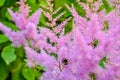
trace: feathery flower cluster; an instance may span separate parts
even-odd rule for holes
[[[30,67],[34,67],[37,65],[41,65],[45,67],[45,71],[41,77],[40,80],[119,80],[120,78],[120,11],[118,10],[118,6],[109,1],[110,4],[115,6],[113,10],[107,14],[106,15],[105,10],[99,11],[99,6],[103,3],[101,2],[103,1],[99,0],[93,3],[93,0],[89,0],[90,6],[86,5],[88,4],[82,3],[78,1],[78,4],[82,5],[86,11],[86,17],[84,18],[79,15],[78,14],[75,9],[73,4],[70,8],[67,4],[66,6],[71,13],[73,17],[74,23],[72,31],[66,34],[64,34],[64,26],[68,23],[71,18],[71,17],[65,20],[60,24],[57,27],[56,22],[65,12],[64,12],[60,14],[55,18],[52,17],[52,15],[57,13],[61,8],[58,8],[58,9],[54,11],[53,9],[53,5],[52,0],[46,0],[47,4],[48,2],[48,7],[42,5],[42,7],[47,9],[51,11],[47,12],[43,10],[38,9],[33,15],[29,16],[30,9],[28,5],[25,4],[25,0],[20,0],[19,5],[20,3],[20,7],[18,12],[14,12],[10,9],[8,9],[9,12],[12,17],[13,20],[19,29],[19,31],[13,31],[9,28],[1,23],[0,24],[0,29],[5,35],[9,37],[15,47],[25,46],[24,47],[24,48],[26,52],[27,61],[27,65]],[[52,29],[45,28],[41,27],[40,29],[36,28],[39,22],[39,18],[42,11],[46,17],[47,17],[49,21],[50,22],[46,24],[52,28]],[[51,56],[52,52],[53,53],[58,56],[57,57]],[[58,32],[61,35],[57,36]],[[104,64],[101,67],[100,63]],[[96,7],[93,6],[98,6]]]

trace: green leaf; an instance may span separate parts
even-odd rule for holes
[[[24,48],[22,47],[18,48],[15,48],[15,54],[16,54],[18,58],[25,58],[25,55]]]
[[[102,1],[107,13],[109,13],[113,8],[114,7],[110,6],[106,0],[102,0]]]
[[[40,70],[44,70],[45,68],[42,66],[38,65],[37,64],[36,69]]]
[[[35,76],[34,72],[31,68],[27,67],[24,67],[22,70],[22,74],[25,78],[27,80],[35,80]]]
[[[94,48],[98,46],[99,42],[96,38],[93,43]]]
[[[36,66],[33,70],[37,80],[40,78],[45,71],[45,68],[43,66],[37,65]]]
[[[15,31],[19,30],[18,29],[16,25],[10,22],[3,21],[2,23],[10,28]]]
[[[6,63],[8,65],[14,61],[16,60],[16,55],[14,53],[15,50],[14,49],[11,45],[9,45],[5,47],[4,48],[2,52],[2,57],[3,59]]]
[[[42,73],[36,69],[34,69],[33,68],[36,79],[34,80],[39,80],[39,79],[42,75]]]
[[[30,6],[32,11],[34,12],[39,8],[39,4],[35,1],[37,0],[27,0],[27,4],[29,4],[29,6]]]
[[[55,53],[50,53],[50,55],[56,58],[57,59],[58,59],[58,55]]]
[[[47,6],[48,5],[46,1],[47,0],[38,0],[40,6],[41,5]]]
[[[16,1],[19,1],[17,0],[8,0],[5,2],[5,6],[9,7],[12,6],[16,4]],[[15,8],[15,7],[14,6],[14,8]]]
[[[9,67],[12,75],[12,80],[24,80],[24,78],[21,72],[23,65],[26,65],[24,64],[23,64],[22,60],[18,58],[15,60],[16,61],[9,65],[11,66]]]
[[[0,44],[8,41],[9,40],[8,37],[7,38],[4,34],[0,34]]]
[[[4,5],[5,1],[6,0],[0,0],[0,7]]]
[[[8,71],[9,73],[7,66],[1,57],[0,55],[0,80],[6,80],[6,79],[8,76]]]
[[[106,55],[105,57],[104,57],[100,60],[99,65],[100,66],[103,68],[105,68],[105,64],[107,61]]]
[[[12,17],[10,15],[8,11],[6,13],[6,18],[11,21],[12,21]]]
[[[70,5],[72,4],[70,3],[74,3],[74,0],[55,0],[54,3],[54,9],[56,9],[60,7],[66,8],[65,5],[65,4]]]
[[[86,15],[86,11],[83,9],[84,8],[77,3],[74,3],[74,6],[76,10],[80,16],[85,17]]]
[[[92,72],[92,73],[89,74],[89,75],[91,79],[92,80],[98,80],[96,78],[96,74]]]
[[[40,26],[46,26],[47,18],[43,15],[45,14],[41,13],[40,20]]]
[[[62,7],[62,9],[57,12],[58,13],[53,16],[56,16],[63,12],[66,12],[63,16],[58,19],[60,22],[71,16],[71,13],[70,12],[65,5],[66,4],[70,6],[72,2],[73,4],[74,2],[74,0],[55,0],[54,3],[54,10],[59,9],[57,8]]]
[[[66,24],[65,29],[65,34],[69,33],[71,31],[73,27],[73,19],[72,19]]]
[[[7,10],[7,7],[5,6],[1,8],[0,11],[0,18],[3,18],[1,19],[6,20],[6,15],[5,14]]]
[[[102,11],[104,8],[105,8],[103,4],[99,6],[98,12]]]
[[[80,2],[82,2],[86,3],[86,0],[80,0]]]
[[[104,21],[104,26],[103,31],[107,31],[109,29],[109,25],[108,21]]]

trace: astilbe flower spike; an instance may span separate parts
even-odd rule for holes
[[[1,31],[2,29],[3,33],[5,33],[10,39],[13,43],[13,45],[19,47],[23,45],[26,45],[27,39],[25,38],[30,36],[28,35],[33,35],[37,34],[37,31],[36,32],[34,31],[36,33],[31,34],[27,34],[25,33],[29,33],[27,29],[28,29],[27,27],[29,24],[33,24],[34,25],[30,25],[33,27],[30,27],[29,30],[31,29],[31,30],[35,30],[35,27],[37,29],[37,27],[36,27],[39,21],[39,19],[41,11],[39,10],[34,13],[34,14],[29,17],[28,17],[30,10],[29,11],[29,6],[25,4],[25,1],[24,0],[20,0],[19,5],[20,3],[20,7],[18,12],[14,12],[10,9],[8,9],[8,11],[12,17],[13,20],[17,26],[19,30],[19,31],[16,32],[11,30],[11,29],[1,23],[0,24],[1,24],[0,29]]]
[[[47,0],[46,2],[48,3],[48,7],[42,5],[42,8],[50,9],[50,13],[43,10],[43,9],[36,11],[33,15],[29,17],[29,6],[25,4],[25,0],[20,0],[19,5],[20,3],[20,7],[19,11],[14,13],[11,9],[7,9],[11,15],[13,20],[19,29],[20,30],[16,32],[7,27],[1,23],[0,24],[0,30],[7,35],[14,45],[19,47],[23,45],[26,53],[27,61],[27,65],[32,68],[33,68],[38,65],[44,66],[45,67],[45,71],[40,78],[40,80],[119,80],[120,78],[120,18],[120,14],[118,10],[118,6],[109,1],[109,3],[115,7],[112,11],[106,14],[105,10],[101,11],[99,11],[99,7],[102,3],[102,1],[100,0],[94,2],[90,2],[94,0],[88,0],[90,1],[86,2],[91,4],[91,6],[89,6],[84,3],[82,3],[78,1],[78,4],[82,5],[86,11],[86,17],[81,17],[77,12],[72,3],[72,7],[66,6],[71,13],[73,17],[73,28],[70,33],[65,34],[64,32],[64,28],[65,26],[71,18],[71,17],[63,21],[61,24],[57,25],[56,24],[57,19],[64,15],[64,12],[60,14],[55,18],[52,17],[52,15],[57,13],[61,8],[56,9],[58,10],[53,11],[53,5],[51,2],[54,0]],[[51,29],[41,27],[40,29],[36,28],[38,27],[39,19],[41,12],[41,10],[51,23],[46,24],[53,29],[49,30]],[[58,57],[51,56],[52,53],[55,53]],[[100,65],[101,61],[104,65]],[[58,32],[61,35],[57,36]],[[97,5],[96,9],[94,6]]]

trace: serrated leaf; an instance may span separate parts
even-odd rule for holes
[[[31,68],[27,67],[24,67],[22,71],[22,74],[26,80],[35,80],[35,76],[34,72]]]
[[[9,40],[8,37],[7,38],[4,34],[0,34],[0,44],[8,41]]]
[[[1,55],[2,55],[3,60],[5,61],[7,65],[8,65],[14,61],[16,60],[16,55],[14,53],[15,50],[14,49],[11,45],[7,45],[9,46],[4,47]]]
[[[0,0],[0,7],[4,5],[5,1],[6,0]]]
[[[9,73],[7,66],[4,61],[3,61],[1,57],[0,58],[0,80],[6,80],[6,79],[8,76],[8,71]]]

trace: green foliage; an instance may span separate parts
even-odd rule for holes
[[[104,25],[103,31],[107,31],[109,28],[109,24],[107,20],[106,22],[105,20]]]
[[[11,62],[15,61],[16,57],[17,58],[15,54],[14,53],[15,50],[14,49],[11,45],[9,45],[5,47],[4,48],[1,55],[3,59],[6,63],[8,66]]]
[[[110,6],[106,0],[102,0],[104,7],[107,13],[109,13],[113,8],[111,5]]]
[[[93,43],[94,48],[98,46],[99,42],[99,41],[95,39]]]
[[[35,80],[35,76],[34,72],[31,68],[27,67],[25,67],[22,69],[22,73],[26,80]]]
[[[31,5],[31,9],[34,13],[40,6],[38,5],[40,4],[35,1],[37,0],[27,0],[27,5],[28,3],[30,7]]]
[[[99,8],[98,12],[99,12],[104,9],[104,5],[103,4],[99,6]]]
[[[104,57],[100,60],[99,64],[104,70],[105,68],[105,63],[107,62],[107,58],[105,57]]]
[[[83,17],[87,16],[86,15],[86,13],[84,9],[82,8],[84,7],[82,7],[77,3],[75,1],[74,6],[79,15],[81,15]]]
[[[24,80],[24,78],[21,72],[22,69],[24,64],[18,57],[13,63],[9,66],[12,78],[10,79],[15,80]]]
[[[95,73],[90,73],[89,75],[91,79],[92,80],[97,80],[96,77]]]
[[[71,19],[65,27],[65,34],[69,33],[72,29],[73,21],[73,19]]]
[[[26,66],[25,67],[26,63],[25,64],[24,59],[26,59],[24,49],[23,47],[19,48],[14,48],[11,46],[11,42],[9,40],[5,35],[1,34],[0,35],[0,53],[1,51],[0,60],[0,80],[34,80],[38,80],[40,76],[41,76],[44,71],[44,67],[40,66],[36,66],[35,68],[30,68]],[[16,26],[7,10],[7,8],[11,8],[15,11],[18,10],[18,4],[16,2],[20,0],[0,0],[0,22],[4,23],[4,25],[8,26],[10,28],[15,31],[19,30],[18,29]],[[86,13],[82,6],[80,6],[77,2],[76,4],[76,0],[54,0],[54,10],[59,9],[57,8],[62,7],[62,9],[52,17],[55,17],[62,12],[66,12],[57,22],[58,24],[65,20],[67,18],[71,16],[71,13],[70,13],[65,5],[66,4],[70,6],[73,4],[75,8],[79,15],[82,15],[80,16],[85,17],[86,15]],[[46,1],[44,0],[27,0],[27,4],[32,7],[31,8],[32,12],[31,11],[30,15],[34,12],[39,8],[40,8],[40,5],[47,5]],[[104,9],[106,10],[106,13],[108,13],[112,10],[114,9],[106,0],[102,0],[103,3],[99,8],[98,12]],[[47,18],[42,14],[41,13],[39,25],[40,26],[46,27],[46,22],[48,22]],[[72,30],[73,20],[72,18],[65,27],[65,34],[69,33]],[[105,57],[100,60],[99,65],[103,68],[105,68],[105,64],[107,61],[106,57]],[[105,22],[103,31],[107,31],[109,28],[108,22]],[[96,80],[95,74],[93,73],[92,73],[88,75],[94,80]],[[98,40],[95,40],[93,44],[95,47],[99,44]],[[51,56],[54,56],[57,60],[57,56],[58,57],[56,53],[51,53]],[[82,2],[86,3],[87,0],[79,0]],[[51,45],[55,45],[54,43]],[[10,74],[12,75],[9,75]]]
[[[50,53],[50,55],[56,57],[54,58],[58,59],[58,55],[55,53]]]
[[[0,44],[8,41],[9,40],[8,37],[7,38],[4,34],[0,34]]]
[[[47,19],[44,15],[43,12],[40,17],[40,26],[46,26],[46,23]]]
[[[0,55],[0,80],[6,80],[6,79],[8,76],[8,71],[9,73],[8,68],[6,64],[1,57]]]
[[[16,54],[18,58],[22,59],[26,57],[25,56],[24,48],[22,47],[18,48],[15,48],[15,54]]]
[[[55,0],[54,3],[55,6],[53,7],[56,9],[60,7],[60,6],[64,8],[66,8],[65,5],[65,4],[70,5],[72,4],[70,3],[74,3],[74,0]]]
[[[0,7],[4,5],[5,1],[6,0],[0,0]]]
[[[12,21],[12,18],[8,12],[8,10],[5,14],[7,19],[10,21]]]
[[[38,80],[41,76],[44,71],[45,73],[45,68],[42,66],[38,65],[33,69],[36,79]]]
[[[19,30],[18,29],[15,24],[12,23],[8,21],[3,21],[2,23],[9,27],[10,28],[15,31]]]

